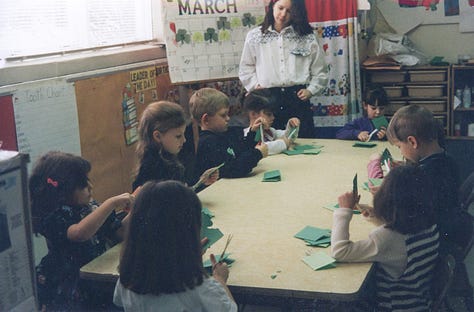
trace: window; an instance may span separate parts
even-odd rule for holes
[[[1,0],[0,17],[0,59],[4,59],[37,55],[59,54],[67,52],[156,40],[159,36],[158,21],[152,22],[160,15],[156,12],[159,7],[159,0],[18,0]]]

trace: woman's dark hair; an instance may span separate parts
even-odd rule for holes
[[[421,168],[410,165],[406,165],[393,168],[385,178],[380,188],[374,196],[374,216],[386,222],[386,227],[403,234],[413,234],[428,228],[436,222],[432,199],[433,199],[433,188],[430,180],[426,177]]]
[[[68,204],[72,199],[74,191],[88,187],[88,174],[91,169],[90,163],[82,157],[67,153],[56,151],[50,151],[39,158],[34,167],[31,175],[29,179],[29,187],[33,227],[33,231],[37,234],[42,232],[41,225],[41,219],[63,205]]]
[[[168,180],[163,182],[151,181],[144,184],[137,197],[131,213],[129,226],[127,228],[119,267],[120,281],[123,286],[139,294],[150,294],[155,295],[181,292],[201,284],[206,274],[202,265],[201,245],[200,240],[201,214],[201,203],[193,191],[180,182]]]
[[[305,4],[305,0],[291,0],[290,25],[292,25],[297,34],[301,36],[313,33],[313,29],[309,23]],[[279,1],[277,0],[271,0],[268,6],[266,14],[264,20],[260,26],[261,32],[263,33],[267,32],[267,31],[270,26],[274,26],[274,22],[273,9],[274,5]]]

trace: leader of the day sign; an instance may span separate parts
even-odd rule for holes
[[[262,22],[265,14],[265,7],[264,0],[167,0],[162,2],[162,14],[164,25],[164,32],[171,83],[199,81],[238,77],[238,71],[241,54],[247,32]]]

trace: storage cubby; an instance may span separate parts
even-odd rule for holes
[[[390,100],[390,104],[386,109],[385,113],[388,119],[400,108],[406,105],[418,105],[423,106],[432,111],[436,119],[440,120],[444,126],[446,134],[450,134],[452,130],[450,110],[450,66],[414,66],[391,69],[383,68],[384,69],[366,67],[362,68],[362,85],[364,89],[370,84],[378,84],[383,86]]]
[[[474,87],[474,66],[468,65],[452,65],[451,72],[452,81],[451,86],[451,93],[450,93],[452,108],[451,135],[459,137],[472,137],[474,140],[474,93],[473,95]],[[464,92],[466,85],[470,90],[471,94],[470,105],[465,105],[463,101]]]

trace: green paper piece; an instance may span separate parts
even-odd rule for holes
[[[327,247],[330,245],[331,241],[330,233],[328,233],[327,236],[320,237],[320,238],[316,240],[304,239],[304,242],[305,240],[307,246]]]
[[[262,137],[261,128],[262,127],[259,127],[256,132],[254,140],[256,142],[260,142]]]
[[[376,187],[381,185],[383,181],[383,179],[379,178],[369,178],[369,182],[373,185],[371,186],[375,186]]]
[[[380,130],[382,127],[386,129],[387,128],[389,123],[388,122],[387,118],[385,116],[381,116],[371,119],[372,123],[376,129]]]
[[[324,146],[322,145],[297,145],[291,150],[286,150],[282,152],[285,154],[291,156],[291,155],[308,154],[319,154]]]
[[[316,147],[313,145],[296,145],[295,147],[294,145],[294,150],[301,150],[301,151],[310,149],[314,149]]]
[[[200,236],[202,240],[204,237],[208,237],[208,242],[201,249],[205,250],[211,246],[221,238],[223,237],[223,233],[218,229],[213,229],[204,227],[201,227],[201,231]]]
[[[323,206],[323,207],[329,210],[334,211],[338,208],[339,208],[339,205],[337,204],[330,204]],[[359,210],[353,209],[353,213],[356,214],[360,214],[361,212]]]
[[[202,213],[205,214],[211,218],[215,216],[214,215],[207,207],[202,207]]]
[[[288,136],[287,138],[291,140],[291,139],[296,138],[297,135],[299,131],[299,127],[291,127],[288,131]]]
[[[336,260],[325,253],[323,252],[317,251],[319,252],[315,252],[308,256],[303,257],[302,261],[314,270],[320,270],[332,268],[336,267],[335,262]]]
[[[393,158],[390,152],[386,147],[385,150],[382,152],[381,157],[380,165],[384,165],[385,161],[389,162],[393,162]]]
[[[352,192],[353,190],[353,195],[356,196],[358,195],[358,186],[357,177],[357,173],[356,173],[353,179],[353,187]]]
[[[281,174],[279,170],[273,170],[265,172],[262,181],[265,182],[276,182],[281,181]]]
[[[222,262],[224,262],[228,264],[228,265],[233,263],[234,261],[235,263],[235,259],[228,258],[231,253],[225,253],[223,257],[222,258]],[[211,259],[206,259],[208,260],[203,261],[203,267],[206,268],[212,268],[212,264],[210,260]],[[215,255],[216,260],[217,262],[221,261],[220,255]]]
[[[311,154],[316,155],[320,153],[322,151],[319,149],[306,149],[308,150],[303,150],[303,154]]]
[[[278,276],[276,274],[272,274],[271,277],[273,279],[274,279]]]
[[[363,190],[369,191],[370,190],[368,184],[368,182],[363,182],[363,187],[362,185]]]
[[[202,217],[201,223],[201,227],[209,227],[213,225],[213,223],[211,219],[212,217],[202,211],[201,212],[201,219]]]
[[[371,142],[364,142],[359,141],[355,142],[352,146],[354,147],[358,147],[371,148],[376,146],[378,144]]]
[[[328,237],[330,237],[331,233],[331,229],[323,229],[308,225],[301,230],[293,236],[296,238],[302,239],[306,241],[316,242],[323,238]]]

